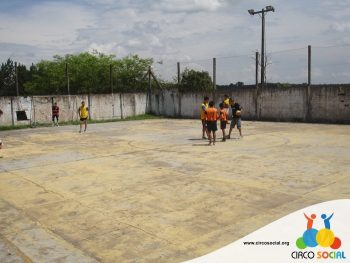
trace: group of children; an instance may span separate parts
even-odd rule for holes
[[[205,96],[202,104],[200,110],[200,115],[202,123],[202,139],[208,139],[204,136],[207,135],[209,140],[209,145],[215,145],[216,140],[217,122],[220,119],[220,127],[222,131],[222,141],[226,141],[226,139],[230,139],[232,130],[237,126],[237,128],[239,131],[240,137],[242,137],[241,124],[241,115],[242,107],[226,94],[223,101],[219,105],[220,110],[218,111],[215,107],[214,101],[209,101],[209,97]],[[226,127],[228,123],[228,118],[230,107],[231,109],[231,123],[229,133],[226,137]]]

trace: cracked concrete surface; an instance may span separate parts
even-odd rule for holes
[[[89,125],[87,134],[78,134],[78,128],[73,126],[34,129],[0,132],[5,147],[0,153],[0,204],[0,262],[179,262],[205,254],[234,241],[271,222],[300,208],[324,201],[350,197],[350,126],[256,122],[243,122],[244,138],[218,142],[216,146],[205,146],[206,142],[199,139],[201,134],[199,120],[153,120]]]

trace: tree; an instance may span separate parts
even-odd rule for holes
[[[120,59],[116,59],[114,55],[107,55],[94,51],[92,53],[86,52],[78,54],[61,56],[55,55],[52,61],[42,60],[34,67],[33,72],[32,80],[25,84],[27,91],[31,94],[67,94],[67,72],[69,77],[70,87],[70,94],[95,93],[110,93],[110,66],[112,66],[112,78],[114,85],[114,91],[146,91],[147,85],[142,79],[149,66],[153,63],[152,59],[143,59],[136,55],[130,56]],[[68,65],[68,70],[66,73],[66,65]]]
[[[204,71],[200,71],[185,69],[185,70],[182,74],[182,78],[180,84],[180,88],[179,86],[180,91],[209,91],[213,90],[213,83],[211,78],[208,72]]]
[[[16,88],[15,84],[16,79],[15,74],[15,66],[13,61],[9,58],[6,62],[1,64],[0,75],[0,95],[5,96],[12,96],[16,95]]]

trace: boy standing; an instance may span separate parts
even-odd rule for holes
[[[83,132],[82,131],[82,125],[84,122],[85,127],[84,132],[86,132],[87,126],[87,121],[89,114],[88,107],[86,106],[84,101],[82,101],[81,106],[80,106],[78,111],[80,118],[80,129],[79,133]]]
[[[59,125],[58,123],[59,119],[59,106],[58,108],[57,103],[56,101],[52,107],[52,123],[53,121],[52,125],[53,127],[56,123],[57,128]]]
[[[226,112],[228,116],[229,110],[230,102],[229,104],[230,99],[228,95],[226,94],[224,95],[223,106],[226,111]]]
[[[200,108],[200,115],[202,126],[202,139],[208,139],[205,136],[206,133],[208,137],[209,136],[208,134],[206,120],[206,112],[208,108],[209,97],[205,96]]]
[[[235,99],[230,99],[230,103],[232,112],[232,119],[230,127],[229,134],[227,138],[230,139],[231,133],[233,129],[237,124],[237,128],[239,131],[240,137],[244,137],[242,136],[241,125],[241,114],[242,108],[238,103],[233,100]]]
[[[220,103],[219,105],[220,109],[219,115],[220,123],[220,127],[222,131],[223,136],[222,141],[226,141],[226,135],[225,131],[227,122],[227,112],[224,106],[224,103]]]
[[[209,141],[209,145],[211,145],[213,141],[213,146],[214,144],[215,146],[216,138],[217,124],[218,114],[217,110],[214,106],[214,102],[212,101],[209,102],[209,107],[206,112],[207,126]]]

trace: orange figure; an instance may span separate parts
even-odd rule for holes
[[[309,218],[304,212],[304,215],[308,222],[307,223],[307,229],[312,229],[314,218],[315,220],[316,216],[315,214],[311,214],[311,218]]]

